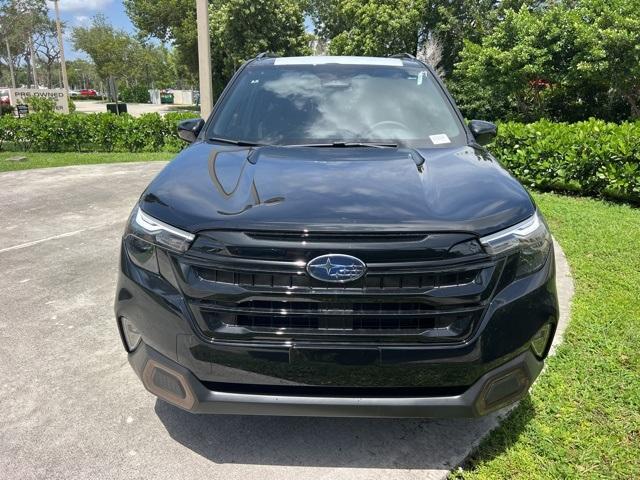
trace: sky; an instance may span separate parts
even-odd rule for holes
[[[118,28],[129,32],[133,32],[134,28],[126,14],[124,7],[121,0],[60,0],[60,7],[61,19],[66,25],[65,56],[69,60],[86,57],[83,53],[75,51],[70,41],[70,36],[72,28],[76,26],[85,26],[89,24],[93,16],[99,13],[103,14],[107,17],[108,21]],[[51,17],[55,16],[53,2],[49,2],[50,13]]]

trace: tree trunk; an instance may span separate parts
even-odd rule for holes
[[[11,54],[10,47],[8,39],[5,38],[5,42],[8,60],[7,62],[9,67],[10,72],[11,82],[12,88],[16,89],[16,82],[15,75],[13,67],[13,59]]]
[[[640,105],[638,105],[638,100],[635,94],[633,93],[628,93],[624,95],[625,100],[626,100],[630,107],[632,119],[640,119]]]
[[[31,34],[30,32],[29,38],[29,42],[30,62],[32,70],[32,79],[33,77],[34,88],[38,88],[38,82],[36,68],[36,61],[34,49],[33,44],[33,39]]]

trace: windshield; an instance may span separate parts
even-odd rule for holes
[[[207,132],[207,137],[234,141],[281,145],[349,143],[390,143],[414,146],[443,147],[465,144],[466,140],[465,132],[451,105],[428,70],[421,67],[322,64],[318,65],[251,65],[243,71],[217,111]]]

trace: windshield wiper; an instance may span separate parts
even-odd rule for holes
[[[360,142],[334,142],[330,143],[326,143],[287,145],[283,146],[290,147],[304,147],[327,148],[351,148],[360,147],[383,148],[397,148],[399,144],[391,143]]]
[[[228,139],[217,137],[211,137],[207,140],[215,142],[231,144],[239,146],[266,146],[266,144],[263,144],[259,143],[240,140],[236,140]]]

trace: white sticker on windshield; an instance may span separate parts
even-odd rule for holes
[[[430,135],[430,139],[434,145],[446,144],[451,143],[450,139],[449,138],[446,134],[438,134],[436,135]]]
[[[425,74],[426,73],[421,71],[418,76],[417,80],[417,84],[418,86],[422,84],[423,82],[423,77]]]

